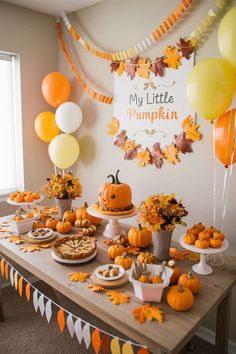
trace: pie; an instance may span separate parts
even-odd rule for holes
[[[56,241],[53,246],[53,250],[56,255],[61,258],[66,259],[73,260],[77,260],[87,258],[93,255],[96,251],[97,250],[97,246],[95,240],[90,237],[86,236],[69,236]]]

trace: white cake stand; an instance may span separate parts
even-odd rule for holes
[[[213,269],[206,263],[207,255],[212,254],[216,254],[221,253],[227,249],[229,245],[228,241],[225,239],[222,244],[222,248],[213,248],[201,249],[197,247],[194,245],[189,245],[184,242],[184,236],[181,236],[179,240],[180,245],[186,249],[196,253],[200,253],[200,262],[197,264],[193,265],[192,269],[197,273],[203,275],[208,275],[212,273]]]
[[[9,204],[20,207],[34,205],[32,204],[37,204],[41,202],[44,198],[43,194],[42,196],[41,194],[39,199],[33,199],[33,201],[31,202],[16,202],[9,199],[9,198],[6,200],[8,204]]]
[[[117,237],[121,235],[121,226],[119,222],[120,219],[125,219],[130,218],[136,215],[138,211],[135,207],[135,209],[132,213],[128,214],[122,215],[113,216],[100,213],[95,209],[93,205],[88,207],[87,212],[91,215],[99,218],[104,219],[109,221],[105,228],[103,235],[108,238],[112,239]]]

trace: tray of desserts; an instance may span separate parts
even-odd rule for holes
[[[99,279],[107,281],[115,280],[119,279],[124,275],[125,271],[123,267],[118,265],[110,264],[104,264],[106,265],[102,265],[96,268],[95,273],[96,277]]]
[[[28,237],[35,239],[40,239],[40,240],[49,238],[53,234],[53,230],[48,228],[37,228],[36,230],[32,230],[29,232],[27,233]]]

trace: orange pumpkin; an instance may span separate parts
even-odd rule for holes
[[[208,232],[204,231],[202,232],[200,232],[198,236],[198,239],[201,240],[207,240],[207,242],[210,238],[210,234]]]
[[[151,243],[152,239],[152,232],[146,228],[142,228],[141,224],[138,224],[138,228],[134,227],[131,228],[128,233],[128,240],[132,247],[145,247],[149,245]]]
[[[126,253],[123,253],[122,256],[117,256],[114,261],[115,264],[118,265],[122,266],[125,270],[130,269],[132,265],[132,259],[129,257],[128,257]]]
[[[37,192],[35,192],[32,194],[33,198],[34,199],[40,199],[40,194]]]
[[[191,291],[181,285],[177,285],[172,287],[171,287],[167,294],[167,302],[170,307],[177,311],[186,311],[192,308],[192,307],[194,303],[194,297]]]
[[[33,230],[40,228],[44,228],[45,226],[45,225],[42,221],[38,220],[34,222],[33,226]]]
[[[64,212],[63,218],[65,221],[69,221],[73,226],[76,220],[76,214],[73,209],[70,210],[68,210]]]
[[[222,243],[221,239],[217,238],[213,236],[213,238],[210,238],[209,243],[210,241],[210,247],[214,248],[218,248],[222,247]]]
[[[212,226],[205,231],[208,232],[208,235],[209,233],[211,238],[216,231],[217,233],[217,230]]]
[[[56,230],[60,233],[65,234],[70,232],[72,228],[72,226],[70,222],[69,221],[65,221],[64,218],[62,221],[57,223]]]
[[[146,253],[142,252],[138,255],[137,260],[137,262],[142,263],[151,264],[155,264],[157,262],[157,258],[153,253],[147,252]]]
[[[52,230],[56,230],[57,222],[58,224],[58,219],[54,218],[49,218],[46,222],[46,227],[52,229]]]
[[[34,217],[33,213],[31,212],[29,212],[24,216],[29,219]]]
[[[33,199],[32,195],[28,194],[27,193],[24,197],[24,202],[26,202],[30,203],[34,200]]]
[[[83,207],[78,208],[76,211],[76,218],[77,220],[82,219],[82,220],[86,219],[90,220],[93,225],[100,225],[102,221],[102,219],[95,217],[91,215],[87,212],[88,205],[87,202],[85,202]]]
[[[15,195],[14,201],[18,203],[20,203],[24,201],[24,195],[21,193],[19,193],[19,195],[18,193],[16,197]]]
[[[197,229],[201,232],[205,230],[206,229],[205,225],[204,225],[200,222],[197,224],[193,225],[193,229]]]
[[[46,221],[49,217],[47,212],[41,211],[40,212],[40,219],[41,221],[46,222]]]
[[[182,273],[179,267],[176,266],[176,262],[174,260],[171,260],[168,262],[168,266],[173,269],[173,272],[170,279],[170,284],[173,285],[177,284],[178,282],[179,277],[183,274]]]
[[[206,240],[202,240],[198,239],[197,241],[196,239],[195,246],[202,249],[205,249],[209,247],[209,242]]]
[[[146,275],[141,275],[138,279],[139,282],[145,283],[149,283],[150,281],[148,276]]]
[[[159,284],[163,283],[163,278],[162,280],[161,276],[157,275],[155,275],[151,277],[151,283],[155,284]]]
[[[127,208],[132,208],[132,194],[130,186],[126,184],[119,181],[118,177],[119,169],[116,174],[116,176],[112,175],[109,175],[108,178],[110,177],[112,178],[112,182],[107,182],[102,185],[99,190],[98,202],[99,208],[100,206],[102,210],[109,211],[118,211],[127,210]]]
[[[22,221],[24,218],[23,219],[22,215],[15,215],[13,218],[14,221]]]
[[[225,236],[222,232],[218,231],[214,233],[213,236],[213,237],[222,240],[220,241],[224,241],[225,237]]]
[[[196,238],[193,233],[189,233],[185,234],[183,239],[185,243],[191,245],[195,244]]]
[[[108,255],[111,259],[115,259],[117,256],[121,256],[125,251],[126,250],[124,246],[120,244],[116,244],[118,245],[111,245],[108,249]]]
[[[200,289],[201,286],[199,278],[197,276],[193,276],[191,272],[187,273],[185,273],[181,275],[178,281],[178,284],[183,286],[189,289],[193,294],[194,295],[198,293]]]

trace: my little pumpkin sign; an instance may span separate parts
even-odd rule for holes
[[[186,95],[186,87],[187,77],[193,66],[193,54],[189,60],[183,59],[181,65],[177,70],[170,68],[166,70],[166,74],[162,77],[150,72],[148,78],[141,77],[136,75],[131,79],[124,73],[120,76],[118,71],[114,75],[114,92],[113,115],[112,121],[109,125],[109,135],[116,134],[114,144],[125,151],[125,159],[131,160],[138,157],[140,167],[149,164],[154,164],[157,168],[161,168],[164,158],[173,165],[179,161],[179,152],[192,152],[191,143],[195,140],[200,140],[200,134],[194,121],[194,112],[187,100]]]

